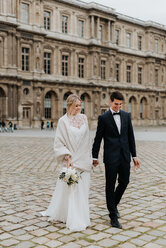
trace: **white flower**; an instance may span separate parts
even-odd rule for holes
[[[63,180],[65,182],[69,185],[71,185],[77,183],[78,183],[79,177],[80,179],[80,173],[79,175],[75,168],[70,167],[68,168],[64,167],[66,168],[62,168],[61,173],[60,171],[59,179]]]

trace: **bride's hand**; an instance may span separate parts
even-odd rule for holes
[[[73,164],[71,162],[71,158],[69,158],[71,157],[67,158],[67,168],[71,167],[69,166],[73,167]]]

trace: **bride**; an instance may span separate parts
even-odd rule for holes
[[[60,170],[64,167],[74,167],[81,176],[77,184],[71,185],[69,186],[63,181],[58,178],[56,186],[50,204],[48,208],[45,212],[41,212],[43,216],[49,216],[49,220],[57,220],[66,223],[66,227],[73,231],[79,231],[84,230],[90,225],[89,208],[88,196],[89,192],[90,182],[90,172],[92,163],[90,141],[88,123],[86,115],[80,114],[81,106],[81,100],[76,94],[70,94],[67,99],[67,113],[59,119],[55,136],[54,146],[55,156],[56,161],[58,166]]]

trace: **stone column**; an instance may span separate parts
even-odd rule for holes
[[[97,38],[99,41],[100,36],[99,38],[99,29],[100,23],[100,19],[101,18],[97,17]]]
[[[108,22],[108,39],[107,37],[108,41],[109,43],[110,41],[110,23],[111,23],[109,19]]]
[[[3,3],[3,13],[5,13],[6,15],[7,11],[7,1],[3,0],[2,3],[3,1],[2,5]]]
[[[12,46],[13,48],[12,43],[12,32],[9,31],[8,35],[7,44],[7,61],[8,67],[10,65],[11,67],[12,63]]]
[[[13,60],[13,66],[15,66],[16,68],[17,60],[16,62],[17,56],[17,51],[16,38],[15,34],[13,34],[13,40],[12,44],[13,42],[12,46],[14,46],[12,48],[13,52],[12,50],[13,57],[12,62]]]
[[[113,44],[115,41],[115,26],[114,22],[111,22],[111,40]],[[119,42],[120,42],[120,41],[119,40]]]
[[[51,27],[52,31],[57,32],[58,30],[58,25],[57,20],[58,22],[57,18],[58,20],[57,15],[57,13],[56,8],[54,8],[51,14]],[[54,20],[55,17],[55,22]]]
[[[137,66],[136,61],[133,61],[133,64],[131,66],[131,82],[136,83],[137,81]]]
[[[45,108],[44,108],[45,94],[43,87],[41,90],[42,90],[41,93],[41,119],[44,120],[45,118]]]
[[[78,54],[74,49],[73,51],[73,59],[74,63],[73,68],[73,76],[76,77],[77,77],[78,67]]]
[[[11,85],[8,85],[8,117],[11,118],[11,102],[12,96]]]
[[[94,16],[91,16],[91,38],[94,38]]]
[[[72,12],[71,21],[71,34],[72,34],[76,35],[77,33],[77,26],[75,12]]]
[[[13,118],[16,118],[17,116],[17,104],[18,106],[17,101],[17,87],[18,86],[14,85],[14,89],[13,92],[14,90],[13,97],[14,105]]]
[[[62,71],[61,66],[62,68],[62,52],[61,48],[58,48],[57,46],[57,56],[58,54],[57,59],[58,57],[57,61],[57,65],[58,75],[62,75],[61,69]]]
[[[63,90],[59,88],[58,104],[58,120],[63,114],[63,98],[64,94]]]
[[[4,53],[4,46],[3,48],[4,45],[3,38],[0,37],[0,55],[1,53],[0,60],[0,68],[3,64],[4,56],[3,51]]]
[[[75,52],[74,48],[71,52],[70,50],[69,57],[69,63],[70,67],[69,72],[69,76],[72,76],[72,78],[75,74],[75,69],[74,71],[75,67],[75,55],[74,57],[75,53]]]
[[[62,31],[61,28],[61,17],[58,7],[56,7],[56,31],[61,32]]]

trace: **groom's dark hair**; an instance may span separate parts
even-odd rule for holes
[[[111,92],[110,99],[112,101],[113,101],[115,100],[113,99],[124,100],[124,98],[122,94],[123,93],[118,92],[120,91],[116,91],[112,93]]]

